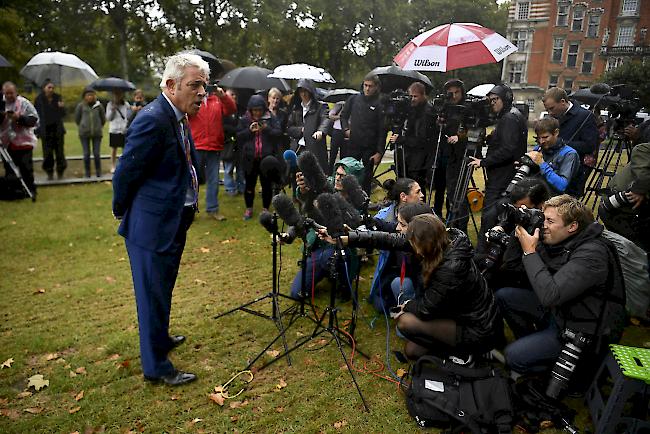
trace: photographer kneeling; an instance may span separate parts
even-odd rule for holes
[[[505,348],[506,363],[517,373],[538,373],[548,371],[559,357],[566,338],[576,344],[576,338],[588,353],[597,355],[608,348],[605,344],[619,340],[625,323],[625,294],[619,262],[615,251],[602,236],[603,227],[595,221],[590,211],[577,199],[565,194],[551,198],[542,207],[545,217],[542,243],[539,242],[543,231],[536,229],[532,235],[518,225],[515,232],[523,251],[522,262],[533,290],[518,288],[503,288],[497,291],[496,299],[501,312],[517,339]],[[590,369],[581,370],[586,376],[584,381],[590,381]],[[598,357],[582,357],[594,363],[599,363]],[[579,358],[582,347],[577,350]]]

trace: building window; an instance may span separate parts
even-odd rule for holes
[[[564,40],[563,38],[554,38],[553,40],[552,61],[558,63],[562,61],[563,48]]]
[[[623,58],[617,57],[609,57],[606,66],[605,71],[607,72],[615,69],[621,65],[623,64]]]
[[[567,67],[572,68],[576,67],[579,47],[579,43],[577,42],[571,42],[568,47],[567,58]]]
[[[628,25],[623,26],[619,26],[617,36],[616,43],[615,45],[620,47],[629,46],[633,46],[634,40],[634,26]]]
[[[533,112],[534,110],[535,103],[535,99],[533,98],[528,98],[526,101],[526,103],[529,109],[529,112]]]
[[[587,32],[586,36],[589,38],[597,38],[598,36],[600,20],[600,15],[590,15],[588,21],[588,25]]]
[[[512,40],[515,44],[518,49],[519,53],[525,50],[527,38],[527,31],[514,31],[513,34]]]
[[[558,83],[559,76],[557,74],[553,74],[549,76],[549,83],[548,88],[557,87]]]
[[[585,74],[590,74],[592,71],[593,62],[594,54],[593,52],[584,52],[583,55],[583,60],[582,65],[581,72]]]
[[[566,4],[561,4],[563,5],[558,5],[557,10],[557,26],[567,26],[568,24],[568,16],[569,6]]]
[[[623,0],[622,4],[621,15],[624,16],[633,16],[637,15],[639,0]]]
[[[524,62],[511,62],[510,65],[509,78],[510,83],[521,83],[522,81],[524,66]]]
[[[530,2],[518,2],[516,8],[516,16],[518,20],[525,20],[529,18]]]
[[[570,93],[572,90],[574,81],[573,78],[565,78],[564,83],[564,88],[567,93]]]
[[[572,25],[571,30],[574,31],[582,31],[583,27],[583,23],[585,12],[585,8],[583,7],[575,7],[573,11]]]

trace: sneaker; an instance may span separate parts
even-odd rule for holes
[[[222,221],[226,220],[226,217],[224,215],[220,214],[217,212],[208,212],[207,214],[209,218],[213,219],[217,221]]]
[[[253,209],[251,208],[247,208],[244,214],[243,219],[244,220],[250,220],[253,216]]]

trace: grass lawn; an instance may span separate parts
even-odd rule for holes
[[[269,235],[256,221],[242,222],[243,198],[221,195],[221,210],[228,220],[216,223],[200,213],[190,231],[173,299],[171,333],[188,335],[188,340],[170,356],[178,368],[198,373],[199,381],[177,389],[150,385],[143,381],[139,355],[137,322],[128,257],[110,210],[112,192],[110,183],[39,188],[38,202],[0,202],[0,231],[3,247],[0,253],[0,315],[0,363],[10,360],[0,371],[0,432],[14,433],[131,432],[347,432],[356,433],[419,432],[404,406],[404,399],[394,382],[385,380],[386,326],[381,317],[372,324],[374,310],[362,300],[356,335],[359,349],[374,358],[369,362],[355,355],[355,374],[371,412],[365,412],[336,345],[325,334],[292,354],[292,367],[283,360],[257,373],[242,393],[221,406],[210,399],[210,394],[246,366],[278,333],[272,322],[240,311],[215,321],[213,316],[268,293],[271,288],[271,249]],[[296,269],[300,246],[282,246],[280,289],[286,295]],[[312,332],[314,325],[307,319],[299,319],[286,335],[290,344]],[[641,345],[648,340],[648,328],[629,326],[623,343]],[[367,297],[373,265],[364,268],[360,288],[360,299]],[[50,385],[38,391],[28,385],[29,379],[39,373]],[[78,139],[68,128],[68,155],[77,154]],[[350,302],[340,304],[339,321],[342,326],[350,317]],[[323,290],[315,301],[320,313],[327,304],[329,291]],[[259,367],[282,347],[278,343],[254,365]],[[577,423],[582,427],[588,421],[588,413],[582,409]],[[401,348],[391,328],[390,349]],[[229,388],[232,396],[243,387],[239,380]],[[256,305],[266,313],[270,313],[270,301]],[[393,370],[408,367],[390,358]],[[256,215],[262,204],[256,199]],[[292,304],[282,299],[283,309]]]

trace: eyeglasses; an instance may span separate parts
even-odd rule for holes
[[[497,103],[500,99],[499,97],[492,97],[494,98],[489,98],[490,103],[493,104]]]

